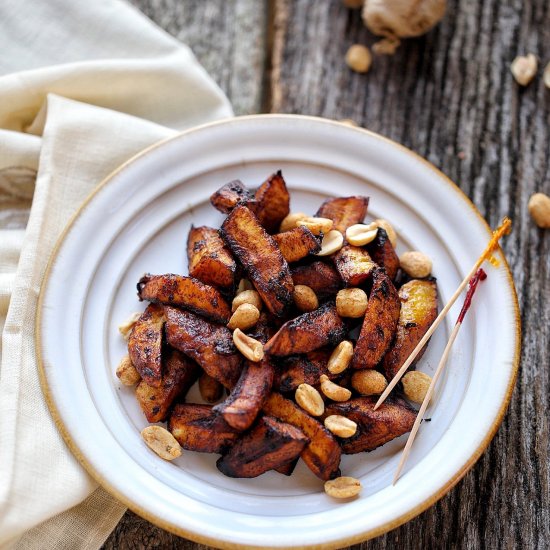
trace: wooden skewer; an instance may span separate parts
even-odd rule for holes
[[[462,309],[445,348],[443,354],[418,413],[404,449],[393,480],[394,486],[397,481],[408,457],[425,412],[429,404],[437,382],[445,366],[453,344],[456,339],[466,313],[469,307],[478,282],[486,278],[485,272],[480,268],[470,281],[470,287]]]
[[[498,242],[503,235],[510,233],[511,223],[509,218],[505,217],[499,227],[493,233],[493,235],[487,246],[472,268],[468,273],[446,305],[444,307],[418,344],[390,382],[374,406],[374,410],[377,410],[400,380],[419,353],[445,317],[450,309],[454,304],[466,286],[485,260],[490,257],[492,252],[497,248]]]

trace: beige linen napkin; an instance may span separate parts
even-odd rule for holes
[[[72,213],[100,181],[125,160],[148,145],[198,123],[232,115],[229,104],[186,47],[168,36],[133,8],[118,0],[95,0],[91,3],[69,0],[2,0],[0,7],[0,199],[0,327],[2,331],[0,379],[0,547],[33,548],[98,548],[124,513],[124,507],[102,490],[85,472],[66,447],[48,411],[39,385],[34,342],[34,319],[41,280],[52,248]],[[32,206],[26,230],[16,229],[26,215],[32,196]]]

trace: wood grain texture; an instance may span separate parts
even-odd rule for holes
[[[262,104],[269,111],[352,119],[367,128],[403,143],[435,164],[461,186],[493,227],[504,214],[513,218],[514,230],[503,246],[513,272],[522,311],[523,330],[521,368],[510,408],[498,433],[478,463],[448,495],[419,517],[383,536],[354,547],[364,550],[446,548],[548,548],[550,537],[549,483],[550,307],[550,231],[538,229],[528,216],[527,201],[534,191],[550,192],[550,91],[544,88],[540,72],[528,88],[520,88],[511,77],[508,66],[516,55],[533,51],[545,65],[550,59],[550,3],[546,0],[450,0],[446,17],[429,35],[405,42],[393,57],[376,57],[367,75],[353,74],[342,61],[348,46],[357,42],[371,45],[375,40],[360,22],[359,12],[346,10],[339,0],[271,0],[269,8],[262,2],[221,1],[133,0],[144,11],[171,32],[188,43],[236,104],[238,112],[251,112]],[[105,548],[167,548],[198,549],[203,547],[166,533],[128,512],[107,542]],[[233,88],[228,67],[240,64],[238,40],[245,40],[237,26],[251,16],[267,22],[269,30],[245,54],[264,61],[257,62],[253,80],[250,98],[245,88]],[[210,38],[223,27],[224,44]],[[239,19],[236,13],[255,12]],[[188,18],[168,15],[189,13]]]
[[[167,32],[191,47],[199,61],[227,95],[232,103],[236,115],[256,113],[261,109],[263,98],[263,81],[267,47],[267,10],[263,3],[252,0],[130,0],[132,4],[141,10]]]

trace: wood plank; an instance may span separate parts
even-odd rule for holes
[[[191,47],[199,61],[227,95],[232,103],[236,115],[256,113],[261,109],[263,98],[263,85],[264,65],[266,61],[266,48],[267,8],[264,3],[256,0],[129,0],[139,9],[170,34]]]
[[[266,63],[264,32],[248,50],[241,44],[249,38],[238,32],[237,14],[258,8],[260,2],[222,1],[132,0],[163,27],[188,44],[234,102],[237,112],[255,112],[264,104],[270,111],[318,115],[336,119],[351,118],[370,129],[404,144],[430,160],[462,187],[493,226],[506,214],[514,221],[514,231],[503,244],[514,274],[523,316],[522,367],[509,411],[493,442],[474,468],[446,497],[419,517],[381,537],[354,547],[363,549],[423,548],[545,548],[550,540],[549,493],[549,440],[548,417],[550,380],[550,232],[537,229],[528,217],[527,200],[534,191],[550,192],[550,94],[543,86],[541,75],[526,89],[520,89],[513,81],[508,67],[514,56],[531,50],[545,64],[550,58],[550,4],[545,0],[517,2],[450,0],[446,19],[427,36],[405,42],[394,57],[376,57],[368,75],[353,74],[343,62],[346,49],[355,42],[371,45],[376,39],[363,27],[358,12],[344,9],[339,0],[271,0],[270,22],[273,33],[271,57]],[[169,534],[128,512],[103,548],[207,548]],[[267,67],[271,87],[260,93],[261,77],[254,72],[251,83],[232,85],[231,66],[239,66],[241,56],[255,58],[254,67]],[[221,33],[212,41],[211,29]],[[258,16],[265,23],[266,9]]]
[[[358,12],[347,12],[339,1],[311,3],[306,0],[276,0],[277,33],[274,40],[272,111],[318,115],[334,119],[351,118],[360,124],[408,146],[438,166],[467,193],[493,227],[506,214],[514,220],[514,233],[504,241],[504,249],[512,269],[523,311],[522,368],[506,420],[478,464],[451,493],[419,517],[386,535],[359,546],[363,549],[408,548],[544,548],[550,540],[548,434],[550,339],[550,233],[536,228],[528,215],[527,202],[533,191],[550,192],[550,101],[540,76],[528,87],[522,90],[513,80],[508,68],[515,55],[534,52],[544,64],[550,60],[550,6],[546,0],[529,0],[523,3],[457,1],[450,1],[446,18],[427,36],[404,43],[394,57],[375,57],[370,73],[361,76],[350,71],[343,62],[346,49],[355,42],[371,45],[375,40],[362,25]]]

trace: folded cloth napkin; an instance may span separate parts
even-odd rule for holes
[[[0,547],[30,548],[99,548],[125,511],[124,507],[95,484],[66,447],[49,412],[39,384],[34,341],[34,320],[41,281],[50,253],[69,218],[94,187],[116,167],[143,148],[190,126],[233,115],[228,101],[186,47],[163,32],[131,6],[119,0],[78,1],[70,0],[2,0],[0,7],[0,205],[0,331],[2,327],[0,382]]]

